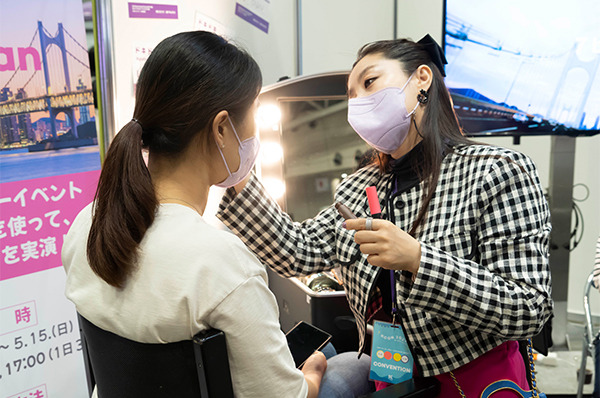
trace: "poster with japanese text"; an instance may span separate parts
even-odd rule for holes
[[[0,0],[0,350],[0,398],[79,398],[88,396],[79,330],[74,305],[64,297],[65,274],[60,256],[63,239],[78,212],[93,199],[100,169],[100,160],[96,129],[92,85],[81,0],[30,0],[10,1]]]
[[[133,95],[135,96],[138,79],[144,64],[154,49],[154,45],[149,43],[135,43],[133,46],[133,66],[132,70],[133,88]]]

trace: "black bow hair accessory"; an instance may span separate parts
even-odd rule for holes
[[[432,61],[437,67],[441,73],[445,77],[446,75],[444,65],[448,63],[445,57],[443,49],[437,43],[428,33],[422,38],[417,43],[423,46],[430,56]]]

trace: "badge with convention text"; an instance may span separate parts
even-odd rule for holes
[[[412,378],[413,364],[413,358],[411,353],[402,328],[400,325],[385,322],[375,321],[372,344],[371,359],[371,364],[369,378],[372,380],[382,381],[395,384]]]

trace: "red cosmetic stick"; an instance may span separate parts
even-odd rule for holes
[[[381,218],[381,209],[377,193],[375,186],[371,186],[366,188],[366,192],[371,215],[374,219],[377,218]]]

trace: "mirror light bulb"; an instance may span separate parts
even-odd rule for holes
[[[286,189],[285,184],[281,179],[275,178],[264,178],[262,182],[266,190],[273,199],[278,199],[282,198],[285,193]]]
[[[280,162],[283,157],[283,150],[281,144],[274,142],[268,141],[261,143],[261,162],[266,165],[273,164]]]
[[[272,128],[280,123],[281,117],[281,111],[279,107],[275,105],[271,104],[267,104],[259,106],[258,111],[258,122],[262,128]]]

